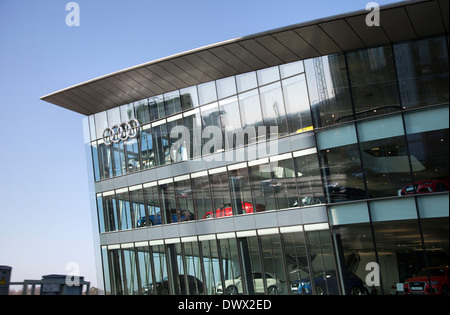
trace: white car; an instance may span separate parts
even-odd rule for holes
[[[239,276],[234,279],[225,280],[224,284],[225,288],[224,290],[221,282],[218,282],[216,286],[216,294],[221,294],[232,295],[243,294],[242,278]],[[267,291],[268,295],[275,295],[279,294],[281,289],[280,280],[274,275],[270,273],[265,273]],[[264,294],[264,283],[262,273],[252,273],[254,289],[254,294]]]

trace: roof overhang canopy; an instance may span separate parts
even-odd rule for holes
[[[421,0],[401,2],[380,7],[380,26],[367,27],[365,18],[369,12],[364,10],[285,27],[211,45],[146,63],[85,82],[42,97],[41,99],[67,109],[86,115],[90,115],[132,102],[156,95],[238,74],[299,60],[351,50],[365,48],[449,32],[449,0]]]

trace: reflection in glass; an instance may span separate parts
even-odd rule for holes
[[[410,182],[406,183],[401,192],[402,195],[407,195],[417,193],[421,194],[426,193],[449,191],[449,141],[448,118],[448,106],[405,114],[405,125],[407,134],[406,136],[411,160],[421,165],[421,168],[413,171],[414,183]]]
[[[192,179],[192,186],[194,190],[194,198],[195,206],[197,213],[197,219],[203,219],[212,217],[213,207],[212,205],[211,194],[209,183],[209,179],[208,174],[204,176],[196,177]]]
[[[138,190],[133,190],[129,192],[130,197],[131,209],[132,226],[133,228],[140,227],[139,222],[140,219],[146,215],[145,210],[146,210],[144,196],[144,191],[141,189],[136,189]]]
[[[260,93],[262,111],[266,128],[269,126],[278,126],[278,136],[282,136],[288,133],[284,103],[283,98],[280,81],[263,87],[259,89]]]
[[[175,196],[177,203],[177,216],[178,222],[183,222],[195,219],[194,214],[194,206],[193,193],[191,185],[191,179],[176,181],[175,184]]]
[[[258,93],[258,90],[255,90],[240,94],[239,97],[240,110],[242,125],[243,128],[248,128],[246,127],[254,128],[255,132],[259,131],[258,130],[258,126],[264,126],[261,110],[260,101]],[[256,143],[258,139],[254,138],[249,138],[246,144]],[[259,138],[261,135],[258,135]]]
[[[123,275],[125,280],[124,283],[125,284],[124,293],[126,295],[135,295],[139,294],[138,281],[137,276],[136,259],[135,255],[134,248],[125,248],[127,249],[122,249],[124,270]]]
[[[282,81],[283,93],[286,109],[286,115],[290,133],[301,133],[310,130],[312,130],[313,126],[312,122],[308,96],[308,92],[306,86],[305,75],[301,73],[301,75],[289,78]]]
[[[288,294],[288,290],[283,261],[284,260],[284,256],[281,251],[281,242],[279,233],[272,235],[266,235],[260,236],[261,248],[262,261],[264,266],[265,278],[266,294],[271,295]]]
[[[292,159],[286,159],[271,163],[272,181],[272,185],[274,193],[276,204],[276,209],[284,209],[292,207],[297,206],[298,194],[297,196],[296,173]],[[301,174],[297,173],[298,177]]]
[[[225,98],[229,96],[237,94],[235,77],[234,76],[222,79],[216,81],[217,86],[218,98],[221,99]]]
[[[283,240],[287,272],[289,278],[288,283],[291,294],[312,294],[312,291],[310,275],[304,232],[291,232],[282,234]]]
[[[394,51],[397,74],[399,83],[400,95],[403,107],[407,109],[448,102],[449,96],[449,72],[448,51],[445,37],[437,37],[422,40],[400,43],[394,45]]]
[[[181,111],[181,103],[179,91],[175,91],[164,94],[164,98],[166,113],[167,116],[177,113]]]
[[[216,90],[215,81],[212,81],[207,83],[201,84],[197,86],[198,90],[199,102],[200,105],[207,104],[211,102],[213,102],[217,100],[217,95]]]
[[[236,76],[236,82],[239,94],[240,93],[257,87],[257,82],[256,73],[254,72],[248,72],[250,73],[240,74]]]
[[[134,103],[134,109],[136,114],[136,118],[137,118],[141,125],[145,124],[151,121],[150,112],[150,107],[149,103],[147,99],[143,99]]]
[[[136,246],[136,257],[138,268],[137,272],[140,286],[139,285],[138,291],[140,295],[144,295],[151,294],[150,287],[153,281],[152,269],[152,261],[151,256],[149,250],[149,246],[145,245],[141,246]]]
[[[167,164],[170,164],[171,160],[170,156],[169,133],[167,129],[167,126],[164,120],[159,122],[152,124],[152,128],[155,148],[154,149],[157,154],[157,165],[159,166]]]
[[[140,227],[157,225],[162,223],[161,214],[161,209],[159,197],[158,192],[158,188],[155,182],[154,186],[147,187],[143,189],[143,192],[146,203],[146,210],[148,217],[142,216],[138,219],[138,223],[137,226]]]
[[[185,88],[180,90],[182,109],[182,110],[186,110],[197,107],[199,105],[198,98],[197,90],[196,86],[191,87]]]
[[[350,98],[349,85],[346,60],[344,54],[337,54],[310,59],[305,61],[305,68],[307,77],[309,94],[315,127],[323,127],[332,125],[340,122],[344,122],[353,119],[352,103]]]
[[[336,274],[333,250],[329,230],[317,230],[306,232],[308,240],[308,246],[311,258],[312,277],[313,291],[317,295],[335,295],[340,293],[338,285],[337,274]]]
[[[350,78],[355,109],[355,118],[358,119],[401,110],[399,100],[394,61],[391,46],[378,47],[351,52],[347,54],[347,59]]]
[[[205,277],[203,283],[206,289],[205,294],[210,295],[219,294],[223,292],[221,290],[220,293],[218,289],[221,284],[221,273],[220,269],[221,265],[218,253],[218,249],[216,239],[210,240],[201,241],[200,244],[202,251],[203,258],[201,263],[202,263],[204,269]]]
[[[404,134],[402,120],[400,114],[381,119],[369,120],[357,124],[361,153],[362,162],[364,171],[359,176],[365,178],[370,197],[398,196],[401,188],[411,180],[411,169]],[[414,171],[418,171],[424,168],[416,159],[411,159],[411,165]]]
[[[294,202],[293,206],[308,206],[318,204],[324,203],[323,187],[321,178],[320,173],[320,168],[318,159],[316,154],[306,154],[294,158],[298,189],[300,199]]]
[[[232,295],[236,295],[239,291],[238,287],[242,286],[242,282],[241,277],[242,273],[240,268],[237,243],[235,237],[230,239],[222,239],[218,240],[219,244],[222,261],[222,273],[224,278],[224,282],[219,282],[216,289],[218,294]]]

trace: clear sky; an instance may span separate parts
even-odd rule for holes
[[[27,279],[38,279],[47,274],[67,274],[66,265],[75,261],[79,266],[81,275],[96,285],[93,235],[82,124],[83,115],[72,112],[40,100],[41,96],[103,75],[146,62],[218,42],[294,24],[366,8],[367,0],[173,0],[78,0],[80,11],[80,26],[67,27],[66,22],[66,0],[0,0],[0,116],[1,120],[0,147],[0,265],[12,266],[12,282]],[[399,1],[379,0],[380,5]]]

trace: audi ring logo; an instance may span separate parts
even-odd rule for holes
[[[122,141],[126,141],[130,139],[138,138],[140,131],[140,125],[138,119],[133,119],[125,123],[117,124],[111,127],[106,128],[103,133],[103,139],[105,144],[109,146],[120,143]]]

